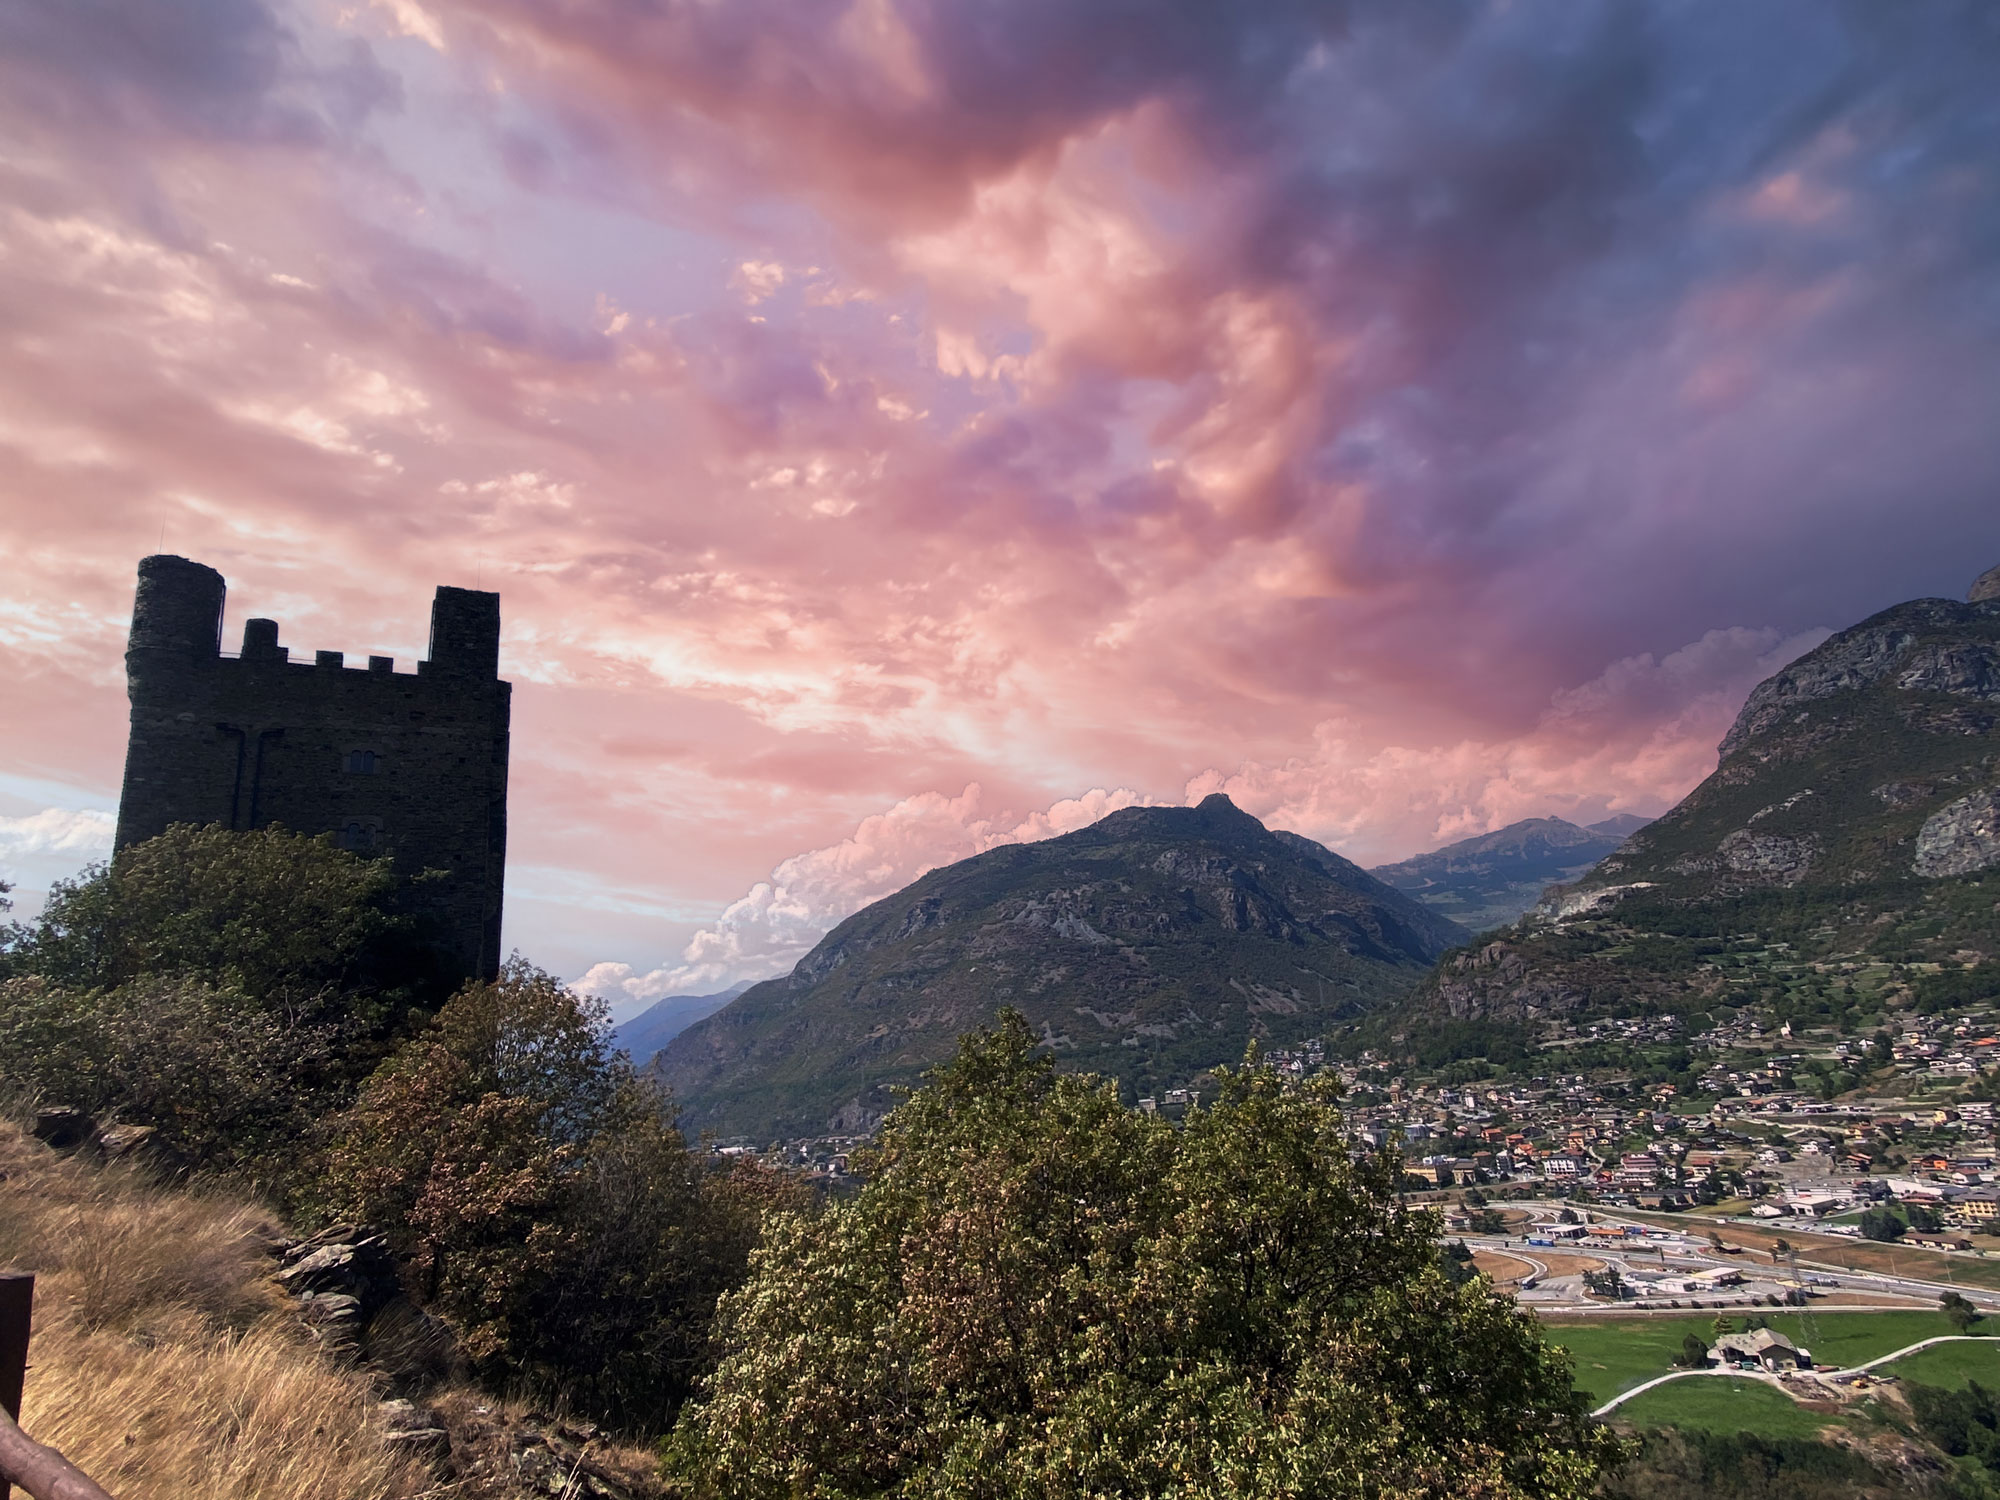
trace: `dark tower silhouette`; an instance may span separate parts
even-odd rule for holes
[[[175,555],[141,560],[126,662],[132,714],[116,839],[117,847],[154,837],[176,822],[248,829],[276,823],[309,834],[329,833],[355,853],[392,856],[399,874],[442,873],[411,888],[444,947],[467,973],[491,978],[499,964],[506,830],[506,798],[511,684],[498,679],[499,595],[440,586],[433,603],[430,654],[413,673],[397,673],[392,657],[370,656],[366,669],[347,669],[340,651],[317,651],[311,664],[291,662],[274,620],[249,619],[237,657],[219,651],[225,580],[213,569]]]

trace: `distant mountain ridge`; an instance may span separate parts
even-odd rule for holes
[[[635,1067],[644,1068],[666,1044],[688,1026],[711,1015],[749,988],[754,981],[743,981],[720,992],[702,995],[679,995],[665,997],[637,1016],[614,1028],[611,1042],[614,1048],[628,1053]]]
[[[1468,938],[1464,929],[1308,838],[1270,830],[1217,794],[1195,807],[1128,807],[1078,831],[1038,843],[1005,846],[933,872],[838,924],[787,976],[754,985],[720,1011],[680,1032],[653,1061],[652,1074],[671,1087],[690,1126],[753,1139],[867,1130],[924,1069],[948,1056],[961,1032],[989,1023],[1003,1004],[1021,1009],[1067,1065],[1119,1076],[1135,1092],[1148,1093],[1240,1056],[1252,1035],[1280,1044],[1319,1033],[1331,1018],[1362,1013],[1409,988],[1438,954]]]
[[[1476,934],[1512,922],[1534,907],[1548,886],[1578,879],[1650,820],[1628,813],[1582,827],[1556,817],[1532,818],[1392,864],[1375,867],[1369,873],[1431,906]]]

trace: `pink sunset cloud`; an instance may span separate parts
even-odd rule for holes
[[[508,941],[623,998],[713,987],[786,963],[832,921],[935,864],[1132,800],[1178,801],[1223,788],[1251,811],[1373,863],[1531,815],[1661,811],[1700,778],[1742,693],[1825,631],[1910,595],[1955,592],[2000,554],[1994,160],[1990,29],[1971,8],[1892,28],[1809,4],[1756,14],[1601,6],[1170,6],[863,0],[824,7],[477,0],[210,0],[149,10],[17,2],[0,11],[0,482],[15,709],[1,724],[0,855],[29,892],[85,857],[123,755],[122,640],[136,558],[163,546],[220,567],[232,584],[226,630],[271,614],[294,645],[418,656],[434,583],[499,587],[517,693]]]

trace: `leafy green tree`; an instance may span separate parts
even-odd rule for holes
[[[774,1215],[748,1284],[721,1303],[722,1360],[701,1401],[682,1414],[667,1464],[697,1495],[723,1497],[990,1497],[1084,1495],[1205,1497],[1584,1496],[1621,1446],[1585,1417],[1565,1356],[1481,1277],[1455,1286],[1440,1261],[1434,1215],[1399,1202],[1400,1168],[1392,1154],[1353,1160],[1327,1085],[1287,1086],[1267,1069],[1221,1070],[1211,1096],[1180,1127],[1121,1107],[1115,1084],[1055,1073],[1022,1017],[1006,1013],[997,1031],[974,1036],[883,1124],[858,1196],[815,1215]]]
[[[1681,1351],[1674,1363],[1681,1368],[1694,1369],[1704,1368],[1708,1361],[1710,1345],[1690,1330],[1683,1338]]]
[[[662,1431],[709,1362],[708,1330],[717,1296],[742,1279],[766,1200],[798,1206],[800,1199],[746,1166],[733,1174],[712,1171],[694,1154],[622,1055],[609,1053],[603,1010],[516,958],[494,983],[469,985],[447,1004],[430,1027],[376,1072],[342,1122],[329,1158],[323,1212],[380,1225],[421,1300],[455,1324],[476,1371],[490,1379],[519,1381],[635,1431]]]
[[[388,988],[389,967],[407,960],[403,942],[409,927],[393,912],[397,884],[386,860],[366,860],[337,847],[329,836],[310,838],[275,827],[240,833],[214,826],[175,825],[157,838],[122,849],[111,862],[94,866],[74,881],[57,883],[33,928],[16,930],[15,967],[72,990],[111,989],[139,978],[189,975],[273,1004],[301,1004],[326,993]]]
[[[1621,1301],[1626,1294],[1627,1288],[1623,1276],[1616,1266],[1610,1266],[1603,1269],[1583,1272],[1582,1279],[1587,1290],[1593,1294]]]
[[[1477,1272],[1473,1254],[1461,1239],[1445,1242],[1442,1248],[1442,1269],[1453,1285],[1462,1285],[1476,1278]]]
[[[244,1173],[285,1195],[296,1183],[305,1139],[324,1115],[345,1107],[368,1070],[443,997],[438,970],[397,907],[398,885],[388,866],[276,827],[247,832],[180,825],[55,888],[38,921],[9,929],[0,995],[0,1079],[43,1099],[157,1129],[150,1149],[174,1168]]]
[[[1879,1242],[1890,1242],[1899,1238],[1907,1231],[1905,1221],[1892,1211],[1885,1208],[1874,1208],[1866,1211],[1860,1216],[1859,1227],[1864,1237]]]
[[[1983,1317],[1969,1299],[1954,1290],[1944,1294],[1940,1301],[1941,1310],[1960,1335],[1966,1334]]]
[[[309,1083],[335,1069],[342,1038],[339,1029],[272,1013],[238,995],[182,976],[137,979],[111,991],[69,991],[35,977],[0,981],[0,1078],[39,1097],[155,1129],[148,1148],[158,1163],[185,1171],[210,1170],[243,1173],[281,1192],[291,1180],[301,1143],[314,1129],[327,1096]]]

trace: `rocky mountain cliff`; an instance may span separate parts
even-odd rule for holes
[[[991,1022],[1000,1006],[1020,1008],[1066,1065],[1116,1076],[1136,1095],[1155,1093],[1217,1063],[1236,1061],[1253,1035],[1279,1044],[1317,1034],[1329,1020],[1358,1013],[1407,991],[1439,954],[1468,936],[1459,926],[1307,838],[1269,830],[1218,794],[1191,808],[1129,808],[1059,839],[999,848],[934,872],[839,924],[785,977],[763,982],[674,1038],[653,1062],[652,1074],[674,1089],[689,1126],[756,1140],[867,1130],[896,1099],[893,1091],[948,1055],[960,1033]]]
[[[1758,999],[1829,1005],[1838,999],[1829,974],[1877,964],[1977,963],[2000,948],[2000,569],[1965,602],[1926,598],[1898,605],[1840,633],[1757,687],[1722,742],[1718,769],[1674,810],[1632,836],[1582,880],[1553,892],[1519,928],[1452,958],[1410,1001],[1410,1014],[1522,1022],[1611,1012],[1692,1010]]]
[[[1628,814],[1583,827],[1554,817],[1522,820],[1491,833],[1460,841],[1395,864],[1374,867],[1369,873],[1439,911],[1474,933],[1513,923],[1534,906],[1550,885],[1577,880],[1650,820]]]

